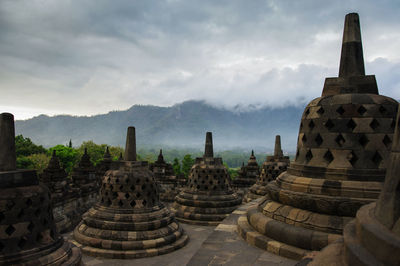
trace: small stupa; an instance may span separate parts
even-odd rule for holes
[[[59,160],[56,154],[56,150],[53,150],[52,156],[49,162],[48,167],[44,169],[42,174],[39,177],[40,181],[44,183],[50,190],[53,207],[53,213],[56,226],[58,231],[62,233],[73,229],[80,220],[80,216],[76,211],[78,203],[79,194],[71,188],[71,180],[67,176],[67,174],[63,168],[61,168]]]
[[[162,152],[161,148],[157,159],[154,163],[150,164],[150,169],[153,173],[155,178],[158,185],[159,192],[159,196],[161,201],[169,202],[173,202],[176,196],[180,191],[182,187],[180,180],[176,176],[174,172],[173,168],[171,164],[165,162]]]
[[[260,175],[259,175],[256,183],[250,188],[248,193],[245,195],[244,200],[246,203],[263,196],[268,192],[266,187],[268,183],[276,179],[282,172],[286,171],[290,163],[289,156],[284,156],[281,147],[281,139],[279,134],[275,138],[274,154],[271,156],[267,156],[266,159],[262,165]]]
[[[43,183],[39,183],[35,170],[24,170],[16,169],[15,135],[14,118],[12,114],[3,112],[0,116],[0,265],[80,265],[81,261],[81,254],[80,250],[64,240],[57,232],[53,217],[50,191]]]
[[[74,238],[84,253],[93,256],[124,259],[155,256],[171,252],[184,246],[188,242],[188,237],[180,226],[175,220],[173,214],[160,202],[154,177],[146,161],[136,161],[136,154],[135,127],[128,127],[124,161],[119,161],[119,170],[108,170],[103,178],[98,201],[88,212],[83,215],[82,222],[74,229]]]
[[[239,189],[240,188],[247,188],[253,185],[256,181],[259,176],[260,172],[260,169],[256,160],[254,153],[252,149],[251,154],[251,155],[246,166],[243,164],[240,170],[236,179],[234,179],[233,184],[234,187]]]
[[[175,213],[178,220],[183,222],[201,225],[217,225],[241,204],[242,198],[237,195],[231,188],[230,179],[228,172],[222,161],[222,158],[214,158],[213,151],[212,132],[207,132],[206,136],[205,151],[204,156],[200,158],[196,158],[195,163],[191,168],[186,187],[176,197],[172,208]]]
[[[267,193],[257,206],[248,210],[246,217],[241,217],[238,222],[240,234],[251,243],[284,256],[299,259],[312,251],[318,251],[340,238],[345,225],[356,216],[357,209],[378,199],[385,177],[386,169],[389,165],[390,151],[392,146],[398,102],[393,99],[379,94],[374,75],[365,75],[360,31],[359,16],[355,13],[349,13],[345,18],[339,78],[326,78],[322,96],[311,101],[306,107],[301,120],[295,160],[290,164],[287,171],[283,173],[274,181],[267,184]]]

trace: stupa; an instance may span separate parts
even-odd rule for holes
[[[119,170],[110,170],[106,172],[103,178],[98,201],[88,212],[83,215],[82,222],[74,229],[74,237],[83,252],[89,255],[111,258],[119,258],[123,259],[145,257],[159,255],[174,251],[187,243],[188,237],[169,211],[159,200],[157,188],[152,172],[148,169],[148,163],[144,161],[136,161],[135,127],[128,127],[124,161],[120,161]]]
[[[394,99],[379,95],[374,75],[365,75],[358,13],[346,14],[345,20],[339,78],[326,78],[322,96],[311,101],[304,110],[300,126],[296,156],[286,172],[282,173],[278,178],[267,185],[267,194],[257,207],[249,209],[246,217],[241,217],[238,222],[241,235],[250,242],[284,256],[298,259],[308,252],[321,249],[334,241],[339,239],[345,225],[353,218],[360,207],[376,200],[382,188],[391,148],[398,104]]]
[[[309,265],[352,265],[356,266],[367,265],[386,265],[391,266],[400,265],[400,225],[400,111],[398,113],[390,158],[388,164],[384,186],[377,202],[366,205],[362,207],[357,211],[356,218],[347,224],[344,229],[342,238],[338,241],[328,246],[319,253]]]
[[[276,179],[282,172],[286,171],[290,161],[288,156],[284,156],[281,147],[281,139],[279,134],[275,138],[274,154],[271,156],[267,156],[266,159],[261,168],[261,171],[256,183],[251,187],[246,195],[245,194],[244,201],[249,202],[253,200],[261,197],[267,194],[267,189],[266,187],[268,183]]]
[[[213,153],[212,132],[207,132],[206,136],[205,151],[203,158],[196,158],[195,163],[192,167],[189,175],[187,184],[175,199],[172,209],[176,214],[178,220],[188,223],[202,225],[217,225],[234,210],[241,204],[242,199],[231,189],[230,178],[228,172],[222,161],[222,158],[214,158]]]
[[[150,169],[153,173],[156,181],[158,185],[159,196],[161,201],[169,202],[173,202],[177,194],[179,193],[182,186],[180,181],[175,175],[173,168],[171,164],[165,162],[161,148],[157,159],[154,163],[150,164]]]
[[[44,183],[50,190],[53,207],[53,213],[56,226],[58,231],[62,233],[73,229],[80,220],[80,216],[77,212],[79,194],[71,188],[71,180],[67,176],[67,174],[63,168],[61,168],[59,160],[56,154],[56,150],[53,150],[52,156],[47,168],[43,170],[43,172],[40,176],[40,181]]]
[[[16,169],[15,136],[14,119],[13,115],[8,113],[2,113],[0,116],[0,265],[80,265],[81,259],[81,254],[78,248],[65,241],[58,233],[53,219],[52,208],[49,189],[42,183],[39,183],[35,170],[24,170]]]
[[[96,179],[96,171],[92,163],[91,163],[89,154],[87,153],[87,149],[86,147],[80,161],[77,166],[73,169],[72,174],[73,185],[75,189],[79,191],[80,203],[80,208],[79,212],[82,213],[88,210],[97,200],[97,196],[99,185]]]
[[[107,146],[104,154],[103,157],[102,161],[101,161],[97,164],[95,168],[96,170],[96,179],[100,187],[102,180],[102,179],[106,171],[110,170],[112,168],[113,162],[112,157],[109,151],[109,147]]]
[[[247,188],[253,185],[256,181],[259,176],[260,172],[260,169],[256,160],[256,157],[254,156],[254,152],[252,149],[251,155],[246,166],[242,165],[242,166],[238,174],[238,176],[233,182],[233,186],[237,188]]]

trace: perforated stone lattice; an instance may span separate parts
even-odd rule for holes
[[[195,191],[223,191],[231,189],[227,180],[228,176],[228,173],[226,169],[223,165],[210,165],[198,164],[193,166],[190,173],[188,182],[187,186],[190,190]]]
[[[47,188],[42,185],[38,186],[24,187],[16,189],[6,189],[0,196],[0,205],[4,207],[0,213],[0,252],[4,254],[9,254],[34,248],[44,244],[48,244],[57,240],[58,236],[53,221],[52,208],[50,202],[50,194]]]
[[[301,121],[295,163],[302,165],[335,168],[378,169],[386,168],[388,158],[394,129],[394,115],[397,109],[397,102],[390,98],[381,95],[365,94],[363,95],[341,94],[328,97],[314,99],[306,108]],[[360,99],[355,100],[356,96]]]
[[[149,170],[145,167],[135,167],[129,172],[114,170],[107,171],[104,177],[100,191],[100,204],[107,207],[120,208],[128,209],[129,208],[150,208],[158,204],[159,200],[157,188],[154,178]]]

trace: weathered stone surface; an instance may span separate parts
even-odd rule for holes
[[[400,112],[398,112],[397,120],[391,153],[384,186],[377,202],[366,205],[362,207],[357,211],[356,218],[345,226],[343,233],[343,238],[322,250],[313,260],[309,265],[341,265],[400,265],[400,256],[398,256],[400,249],[400,216],[399,212],[400,186]]]
[[[147,162],[136,161],[136,155],[132,153],[137,147],[125,147],[132,152],[127,157],[135,160],[130,161],[119,161],[118,170],[110,170],[106,172],[103,178],[98,201],[83,217],[82,222],[74,229],[74,238],[81,246],[82,251],[88,255],[124,259],[161,255],[182,247],[187,243],[188,237],[165,206],[159,200],[157,188],[152,172],[149,170]],[[135,146],[135,127],[128,128],[127,145]]]
[[[267,194],[267,189],[266,187],[268,183],[276,179],[282,172],[286,171],[290,161],[288,156],[284,156],[281,147],[281,139],[279,135],[276,135],[275,141],[274,154],[271,156],[267,156],[265,161],[261,167],[261,171],[257,180],[255,184],[251,186],[244,198],[244,202],[249,202],[255,199],[263,196]]]
[[[54,150],[48,166],[39,177],[41,182],[42,182],[50,189],[53,206],[53,214],[57,229],[61,233],[71,230],[79,223],[81,214],[78,207],[79,195],[78,190],[71,187],[72,180],[67,177],[67,173],[61,167],[55,150]]]
[[[3,265],[79,265],[81,260],[81,254],[78,248],[74,247],[63,239],[57,232],[53,218],[51,199],[51,195],[48,188],[38,181],[35,170],[18,170],[12,167],[16,165],[15,158],[15,147],[14,120],[12,114],[0,114],[1,128],[0,142],[8,147],[0,150],[1,155],[0,158],[3,162],[0,171],[0,264]]]
[[[256,157],[254,156],[254,152],[252,149],[251,155],[246,166],[243,164],[241,168],[238,172],[238,176],[233,180],[232,185],[233,187],[239,195],[243,198],[243,197],[247,192],[250,187],[255,184],[255,183],[259,177],[260,173],[260,169],[256,160]]]
[[[90,157],[88,153],[86,147],[84,153],[77,167],[74,168],[71,175],[72,177],[73,185],[74,189],[79,192],[78,213],[82,214],[88,210],[97,200],[97,194],[99,186],[98,182],[96,179],[96,170],[90,160]]]
[[[230,178],[226,168],[223,164],[221,158],[213,158],[213,152],[212,137],[211,132],[207,132],[204,157],[196,159],[195,163],[191,169],[186,187],[183,190],[176,198],[172,208],[176,215],[178,220],[183,222],[204,225],[216,225],[229,215],[240,204],[242,199],[231,189]]]
[[[373,90],[370,76],[364,76],[362,57],[361,39],[357,14],[353,13],[346,16],[340,73],[337,83],[328,88],[326,82],[322,96],[311,101],[305,109],[300,125],[296,157],[285,172],[266,186],[267,194],[256,210],[248,213],[248,223],[259,232],[268,237],[283,243],[309,251],[317,251],[338,239],[348,221],[354,216],[360,207],[377,199],[381,190],[389,161],[398,102],[388,97],[379,95],[377,90]]]
[[[175,198],[179,193],[183,187],[186,183],[186,178],[178,176],[175,175],[173,168],[171,164],[165,162],[161,149],[157,161],[151,164],[150,165],[150,169],[153,173],[158,186],[159,196],[161,201],[169,202],[173,202]]]

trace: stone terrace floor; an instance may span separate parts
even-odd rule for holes
[[[191,225],[180,223],[190,238],[188,244],[184,247],[174,252],[167,254],[153,257],[130,260],[108,259],[87,256],[83,253],[83,261],[85,265],[90,266],[105,265],[109,266],[114,265],[148,265],[161,266],[166,265],[170,266],[197,265],[273,265],[289,266],[294,265],[298,262],[284,258],[262,250],[256,247],[250,245],[239,236],[236,229],[238,217],[244,213],[248,206],[255,203],[251,203],[246,205],[242,205],[221,223],[218,227],[208,226],[201,226]],[[67,239],[72,239],[72,232],[63,235]]]

